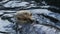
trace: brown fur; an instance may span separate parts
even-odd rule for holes
[[[24,10],[20,11],[19,10],[16,14],[16,19],[19,24],[22,24],[27,23],[32,21],[32,13],[28,11]]]

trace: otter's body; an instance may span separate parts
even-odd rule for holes
[[[15,18],[16,16],[16,20],[19,24],[23,24],[32,23],[33,19],[32,21],[32,13],[28,11],[24,10],[20,11],[17,12]]]

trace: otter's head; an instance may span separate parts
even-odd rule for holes
[[[16,21],[20,24],[31,23],[33,22],[32,15],[32,13],[28,11],[24,10],[20,11],[17,12],[15,18],[16,16]]]

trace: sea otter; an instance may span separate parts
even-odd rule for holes
[[[15,15],[17,23],[22,24],[31,23],[35,20],[32,19],[32,13],[30,11],[24,10],[20,10],[22,11],[17,11],[16,13],[16,17]]]

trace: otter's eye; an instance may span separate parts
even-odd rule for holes
[[[16,19],[20,20],[22,19],[18,18]]]

